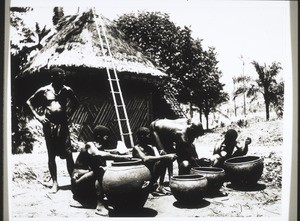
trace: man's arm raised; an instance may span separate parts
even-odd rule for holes
[[[33,94],[26,102],[33,114],[36,119],[43,124],[49,122],[49,121],[43,113],[43,115],[39,115],[36,111],[33,105],[32,101],[38,96],[42,93],[43,93],[43,88],[40,89]]]

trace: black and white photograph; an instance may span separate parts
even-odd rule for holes
[[[130,0],[92,1],[88,4],[81,1],[52,2],[11,0],[9,8],[9,31],[8,124],[6,152],[7,156],[7,205],[9,220],[97,220],[105,218],[192,218],[202,220],[289,220],[291,185],[293,127],[293,84],[290,1],[262,1]]]

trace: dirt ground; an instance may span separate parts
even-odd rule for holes
[[[110,213],[111,217],[209,217],[279,217],[281,213],[282,207],[281,195],[282,191],[281,183],[282,177],[282,120],[272,120],[268,122],[253,119],[248,127],[239,128],[239,137],[242,141],[247,137],[252,137],[252,142],[249,148],[248,155],[256,155],[264,157],[264,169],[263,174],[257,185],[251,189],[239,190],[233,189],[229,182],[225,182],[218,195],[205,197],[202,201],[196,205],[184,206],[177,202],[173,195],[167,196],[155,196],[149,195],[148,199],[143,209],[133,214],[120,214]],[[41,184],[49,175],[47,164],[47,155],[45,151],[28,154],[11,155],[11,175],[12,179],[10,196],[12,216],[14,218],[36,218],[39,220],[42,218],[78,218],[99,217],[95,213],[93,208],[88,209],[84,208],[73,208],[69,206],[72,196],[70,189],[70,180],[66,168],[65,161],[57,159],[58,171],[58,181],[61,189],[55,194],[50,194],[48,188]],[[219,128],[211,132],[207,133],[203,136],[197,139],[196,143],[197,151],[200,157],[209,157],[212,153],[213,145],[222,138],[222,134],[227,128]]]

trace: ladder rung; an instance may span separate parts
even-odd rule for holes
[[[131,135],[131,133],[122,133],[122,135]]]
[[[99,37],[101,49],[104,56],[109,56],[109,60],[105,60],[107,67],[106,67],[108,79],[110,86],[111,89],[110,94],[111,92],[113,98],[114,106],[116,110],[117,119],[122,139],[123,142],[124,140],[124,135],[129,135],[130,137],[130,142],[132,147],[134,145],[131,131],[127,114],[126,108],[124,104],[123,96],[120,88],[119,81],[113,60],[114,60],[111,53],[110,48],[109,42],[107,38],[105,27],[102,20],[101,16],[99,16],[101,31],[97,23],[97,19],[95,19],[96,29]],[[126,121],[126,125],[128,133],[123,133],[122,128],[124,125],[121,124],[121,121]],[[126,119],[120,119],[119,111],[121,111],[117,108],[123,108],[124,110],[124,115],[126,116],[121,116]],[[107,62],[111,62],[112,64],[113,71],[108,68]],[[94,10],[93,8],[93,16],[96,18],[95,8]],[[117,101],[121,100],[121,104]]]

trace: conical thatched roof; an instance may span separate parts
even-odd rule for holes
[[[118,72],[126,72],[147,74],[157,76],[165,75],[162,71],[158,70],[149,59],[140,52],[139,49],[125,40],[123,33],[118,30],[115,23],[100,15],[97,15],[95,20],[91,10],[82,13],[70,16],[66,16],[60,23],[60,29],[41,50],[35,56],[31,58],[23,72],[25,75],[37,72],[43,69],[49,69],[54,66],[69,67],[83,67],[104,69],[107,65],[111,70],[113,66],[111,62],[105,62],[111,59],[103,55],[97,30],[96,25],[100,26],[100,16],[105,26],[108,40],[110,45],[110,49],[113,57],[113,62]]]

